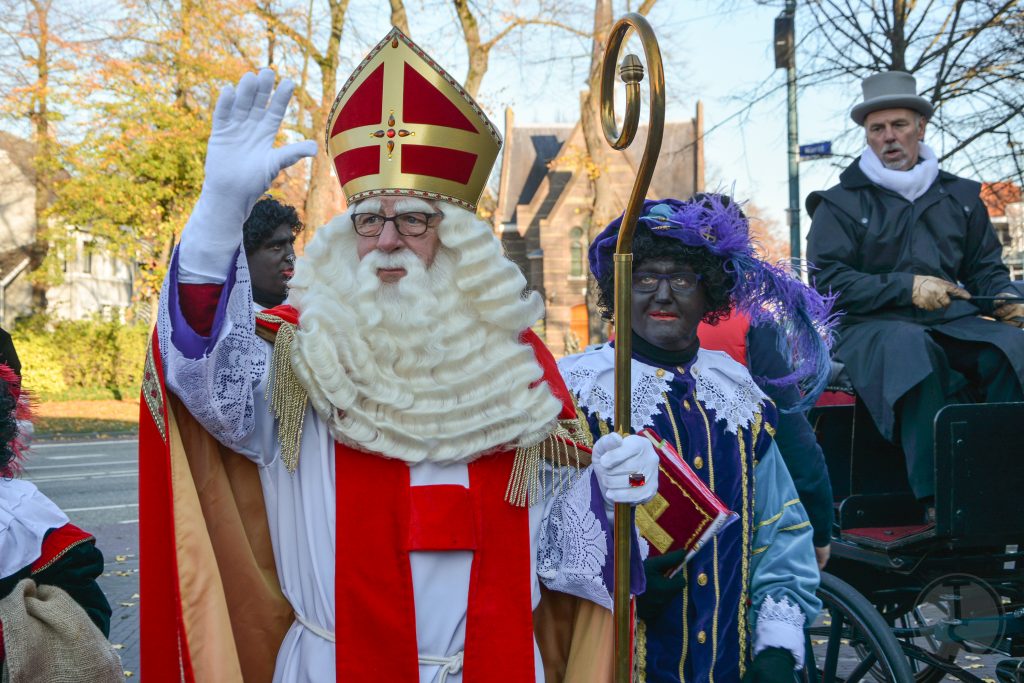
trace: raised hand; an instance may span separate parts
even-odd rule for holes
[[[317,144],[309,139],[274,149],[274,142],[294,89],[292,82],[286,79],[274,90],[274,72],[270,69],[262,69],[258,74],[246,73],[235,88],[226,85],[221,91],[213,116],[212,132],[208,143],[203,190],[224,200],[235,200],[247,215],[251,207],[268,188],[279,172],[303,158],[317,154]]]
[[[211,135],[208,144],[203,187],[198,201],[183,231],[179,248],[179,274],[183,282],[223,282],[234,263],[233,258],[242,241],[242,227],[256,201],[267,190],[278,173],[302,158],[316,154],[318,145],[310,139],[275,149],[274,142],[295,86],[286,79],[274,90],[274,72],[264,68],[259,74],[247,73],[235,88],[228,86],[222,90],[214,112]]]

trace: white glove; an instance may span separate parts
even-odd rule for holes
[[[259,74],[246,73],[235,88],[227,85],[222,89],[213,114],[212,129],[208,144],[202,193],[182,234],[180,259],[188,264],[182,270],[222,280],[231,266],[230,259],[242,240],[242,226],[253,206],[280,172],[303,158],[316,155],[318,148],[314,141],[306,140],[275,149],[273,145],[295,86],[286,78],[274,92],[274,71],[264,68]]]
[[[627,435],[624,440],[618,433],[611,433],[599,439],[594,445],[592,455],[593,469],[606,504],[606,510],[612,510],[615,503],[642,504],[652,499],[657,492],[659,459],[649,439],[636,435]],[[645,482],[640,486],[630,486],[629,475],[635,473],[643,475]]]

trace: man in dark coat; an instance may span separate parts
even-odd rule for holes
[[[845,311],[834,355],[845,364],[853,384],[883,436],[903,446],[912,492],[927,505],[935,494],[933,417],[943,405],[960,402],[1023,401],[1024,361],[1024,305],[999,300],[1002,295],[1014,296],[1000,244],[979,194],[980,184],[939,170],[935,155],[922,140],[932,108],[926,99],[917,96],[915,78],[900,71],[869,76],[863,83],[864,101],[851,110],[854,121],[865,127],[867,146],[861,156],[841,174],[838,186],[809,195],[806,206],[813,218],[808,241],[808,258],[817,268],[816,287],[837,294],[836,309]]]

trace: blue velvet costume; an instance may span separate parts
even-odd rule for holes
[[[687,586],[652,623],[637,622],[637,659],[641,682],[738,682],[755,653],[767,647],[783,647],[792,651],[798,664],[803,661],[803,622],[812,622],[821,606],[815,594],[819,576],[812,544],[811,526],[773,439],[776,408],[751,379],[746,369],[721,352],[702,350],[682,366],[660,364],[633,349],[632,432],[648,426],[671,443],[709,487],[741,517],[698,552],[685,567]],[[561,360],[559,366],[596,440],[613,429],[613,353],[611,345],[600,345]],[[637,524],[648,539],[659,532],[657,517],[672,514],[670,509],[659,509],[658,498],[637,510]]]

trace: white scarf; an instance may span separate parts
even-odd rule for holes
[[[908,171],[887,170],[870,147],[865,148],[859,160],[860,169],[874,183],[899,194],[911,202],[923,195],[936,179],[939,171],[935,153],[922,141],[919,145],[919,162]]]

